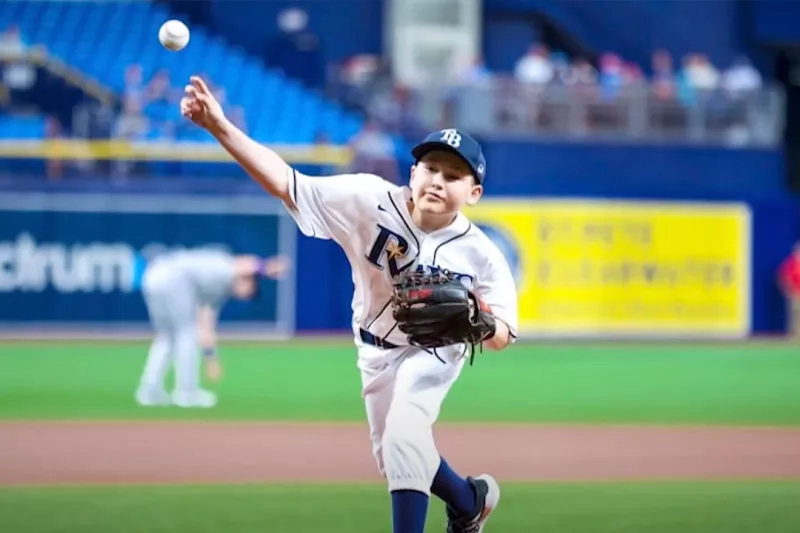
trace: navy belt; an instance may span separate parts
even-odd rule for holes
[[[364,329],[360,327],[360,337],[362,341],[366,344],[374,346],[385,349],[390,349],[399,348],[399,346],[389,342],[381,338],[376,336]]]

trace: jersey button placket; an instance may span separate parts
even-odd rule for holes
[[[434,247],[430,244],[431,240],[430,238],[420,238],[420,248],[419,255],[418,264],[422,265],[431,266],[432,255]]]

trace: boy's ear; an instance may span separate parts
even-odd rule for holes
[[[472,189],[470,194],[467,200],[468,205],[472,206],[478,203],[481,198],[483,193],[483,189],[482,185],[475,185]]]

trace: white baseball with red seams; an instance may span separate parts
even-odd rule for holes
[[[179,51],[186,47],[190,39],[190,32],[187,26],[181,20],[171,19],[162,24],[159,30],[159,40],[164,47],[172,51]]]

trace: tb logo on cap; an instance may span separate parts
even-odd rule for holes
[[[446,129],[441,131],[442,135],[440,139],[442,141],[454,148],[459,148],[461,143],[462,138],[456,129]]]

